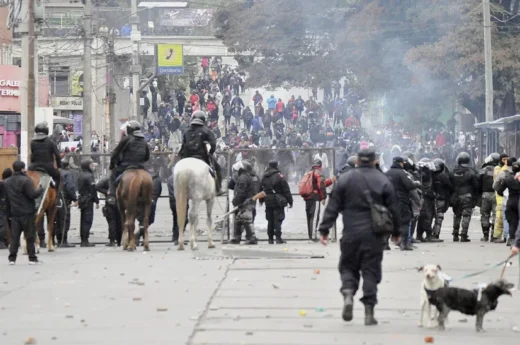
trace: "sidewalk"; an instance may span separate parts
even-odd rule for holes
[[[341,320],[341,300],[337,267],[339,251],[337,242],[325,248],[318,244],[296,243],[271,246],[264,244],[254,247],[221,246],[210,252],[202,242],[198,252],[178,252],[171,244],[153,244],[150,253],[128,253],[118,249],[96,247],[67,249],[41,254],[42,266],[27,266],[27,257],[20,257],[16,266],[10,267],[5,260],[0,262],[0,344],[22,344],[27,337],[36,338],[37,344],[100,345],[220,344],[224,345],[245,344],[284,344],[412,345],[424,343],[424,336],[434,336],[436,344],[459,345],[465,342],[486,345],[496,342],[506,345],[516,343],[518,325],[515,312],[520,308],[519,294],[501,297],[497,311],[489,313],[484,324],[487,333],[477,334],[474,328],[474,317],[468,317],[452,312],[447,332],[418,328],[420,282],[423,277],[412,268],[429,263],[439,263],[446,273],[455,279],[465,274],[483,269],[504,259],[508,252],[502,246],[473,242],[466,244],[422,244],[420,250],[404,253],[394,250],[385,254],[383,282],[380,286],[379,304],[375,310],[380,326],[367,328],[363,324],[363,310],[356,295],[355,318],[349,325]],[[452,282],[454,286],[471,287],[480,282],[488,282],[498,277],[500,270],[496,269],[474,278]],[[515,259],[513,266],[507,269],[506,276],[517,285],[518,265]],[[310,256],[325,256],[321,260]]]

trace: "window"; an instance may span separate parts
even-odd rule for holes
[[[70,73],[69,67],[57,66],[49,66],[49,78],[51,86],[51,92],[52,96],[70,96],[70,89],[69,85]]]

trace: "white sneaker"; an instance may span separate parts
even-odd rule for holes
[[[36,265],[40,263],[39,261],[29,261],[29,265]]]
[[[9,261],[9,265],[15,265],[15,261]]]

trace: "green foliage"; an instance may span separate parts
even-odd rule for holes
[[[241,58],[237,60],[250,73],[250,86],[317,86],[346,75],[349,87],[370,97],[378,98],[385,95],[394,114],[403,113],[415,119],[436,115],[441,103],[448,104],[458,101],[482,121],[484,102],[484,70],[482,4],[481,0],[329,0],[325,1],[305,0],[257,0],[252,7],[243,2],[236,2],[219,9],[215,19],[216,35]],[[519,85],[520,45],[520,16],[516,17],[520,7],[520,0],[492,0],[493,35],[493,63],[496,117],[516,114],[515,85]]]

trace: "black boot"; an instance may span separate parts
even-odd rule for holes
[[[402,252],[403,251],[413,251],[413,249],[409,244],[402,241],[399,246]]]
[[[232,244],[240,244],[241,240],[242,239],[236,238],[234,238],[230,240],[229,243]]]
[[[65,242],[61,243],[61,245],[59,240],[58,243],[60,248],[72,248],[76,246],[67,242],[69,241],[65,240],[63,241]]]
[[[374,316],[374,306],[365,306],[365,325],[368,326],[377,325],[378,323]]]
[[[452,233],[453,237],[453,242],[458,242],[460,241],[459,236],[458,230],[456,231],[455,231]]]
[[[95,245],[91,243],[87,240],[83,241],[82,241],[80,245],[80,247],[94,247]]]
[[[284,244],[287,242],[281,238],[277,238],[276,241],[277,244]]]
[[[353,300],[354,294],[353,290],[347,289],[342,291],[342,292],[344,299],[344,304],[343,308],[342,315],[343,320],[347,322],[352,321],[353,317],[353,305],[354,301]]]
[[[110,240],[108,244],[105,245],[108,247],[115,247],[116,245],[115,241],[114,240]]]
[[[431,235],[425,238],[425,242],[430,243],[437,243],[444,242],[444,240],[440,239],[437,238]]]
[[[488,242],[489,240],[489,228],[483,228],[483,237],[481,239],[482,242]]]
[[[254,236],[250,237],[252,238],[246,239],[246,240],[245,244],[248,245],[257,245],[258,243],[258,241],[256,237]]]
[[[268,243],[270,244],[274,244],[274,242],[273,238],[269,238]]]
[[[467,233],[464,234],[464,232],[461,236],[461,242],[469,242],[471,241],[468,237]]]

